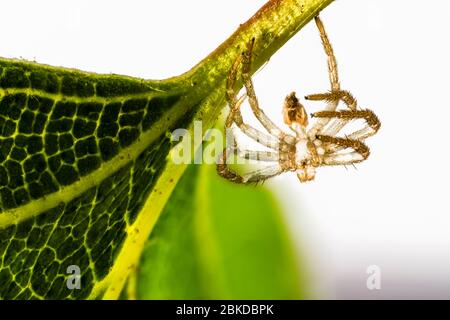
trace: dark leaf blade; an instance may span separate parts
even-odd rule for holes
[[[190,119],[184,115],[181,122],[174,122],[167,128],[154,133],[153,142],[142,151],[129,152],[140,139],[180,100],[180,93],[168,95],[145,82],[135,79],[90,75],[77,71],[65,70],[23,62],[1,60],[0,64],[2,69],[0,96],[0,123],[2,159],[0,166],[3,184],[0,188],[0,251],[3,255],[0,271],[0,296],[5,299],[52,298],[86,298],[90,296],[95,283],[100,283],[109,273],[126,236],[126,227],[132,225],[150,191],[165,165],[165,157],[172,146],[166,132],[181,126],[188,126]],[[65,284],[70,274],[65,270],[72,265],[76,265],[81,269],[82,290],[69,290]],[[47,79],[45,86],[32,87],[37,79]],[[105,92],[108,85],[112,91]]]

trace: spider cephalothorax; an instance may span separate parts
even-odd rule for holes
[[[323,111],[315,112],[310,116],[316,121],[310,125],[306,110],[293,92],[285,98],[283,109],[283,118],[285,123],[291,129],[292,133],[286,133],[270,120],[259,107],[250,74],[251,59],[254,39],[249,42],[247,49],[234,63],[227,80],[227,96],[230,107],[230,112],[226,121],[225,128],[230,129],[234,122],[242,132],[260,144],[270,149],[270,151],[260,151],[242,150],[235,144],[226,147],[217,164],[217,171],[222,177],[237,183],[253,183],[263,181],[269,178],[288,171],[296,172],[301,183],[314,180],[316,168],[320,166],[341,165],[353,164],[364,161],[369,156],[370,150],[364,143],[365,139],[375,134],[379,129],[381,124],[377,117],[370,109],[358,109],[356,99],[347,91],[341,90],[338,77],[337,65],[332,48],[320,18],[315,19],[328,60],[328,64],[331,92],[306,96],[305,100],[327,101],[327,106]],[[232,170],[228,166],[227,160],[229,153],[248,159],[269,163],[266,167],[249,173],[242,176]],[[243,122],[240,107],[247,97],[252,111],[267,132],[262,132]],[[364,127],[344,136],[339,134],[346,125],[356,119],[362,119],[366,123]],[[234,89],[238,70],[242,64],[242,76],[247,94],[237,98],[237,93]],[[336,110],[341,100],[348,109]]]

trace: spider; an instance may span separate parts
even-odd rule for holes
[[[361,162],[367,159],[370,153],[369,148],[364,144],[365,139],[373,135],[379,130],[381,123],[372,110],[358,108],[356,100],[351,93],[340,88],[336,58],[321,20],[317,15],[315,20],[327,58],[329,78],[332,89],[326,93],[314,94],[306,96],[306,100],[327,102],[325,109],[311,114],[311,118],[316,118],[316,122],[310,125],[307,112],[296,96],[295,92],[290,93],[285,99],[283,109],[283,117],[285,123],[293,133],[287,133],[283,131],[260,109],[251,78],[250,71],[254,38],[247,44],[247,48],[235,61],[227,78],[226,87],[226,96],[230,107],[230,111],[225,123],[225,130],[230,129],[234,123],[243,133],[263,146],[267,147],[271,151],[263,151],[241,150],[235,140],[231,146],[227,135],[227,144],[217,162],[217,171],[219,175],[233,182],[246,184],[262,182],[267,179],[289,171],[296,173],[301,183],[311,181],[315,178],[316,167],[325,166],[332,166],[353,164]],[[245,159],[254,160],[268,164],[263,168],[241,175],[229,168],[226,157],[231,153]],[[243,122],[240,107],[247,97],[253,113],[268,133],[263,132]],[[337,136],[347,124],[356,119],[361,119],[366,122],[362,128],[344,136]],[[239,66],[247,93],[238,98],[237,93],[234,89],[236,82]],[[347,107],[342,110],[336,110],[340,101]]]

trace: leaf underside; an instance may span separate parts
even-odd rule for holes
[[[184,170],[184,166],[175,167],[168,155],[173,146],[169,133],[178,128],[188,128],[191,132],[193,119],[203,120],[203,130],[212,127],[225,103],[225,82],[232,64],[251,38],[255,39],[252,73],[256,70],[294,34],[333,0],[270,0],[257,14],[244,24],[221,46],[190,71],[178,77],[160,81],[145,80],[115,75],[101,75],[17,60],[0,58],[0,299],[53,299],[118,298],[128,275],[138,262],[140,252],[175,184]],[[69,290],[66,284],[72,275],[67,270],[73,264],[81,269],[81,290]]]
[[[5,299],[52,298],[85,298],[89,296],[95,283],[101,281],[108,273],[126,235],[126,228],[132,225],[142,205],[164,166],[171,142],[165,131],[159,132],[137,158],[130,161],[113,173],[102,171],[102,166],[110,160],[129,156],[124,150],[131,146],[162,117],[170,114],[170,108],[178,102],[181,94],[167,94],[156,85],[138,80],[112,76],[108,77],[33,65],[29,63],[0,60],[0,217],[17,208],[23,207],[27,210],[34,210],[24,222],[0,224],[0,297]],[[81,192],[65,203],[55,199],[45,199],[55,205],[42,212],[32,207],[33,201],[72,191],[66,188],[77,182]],[[65,284],[68,276],[67,267],[71,265],[78,265],[82,271],[81,277],[83,281],[81,290],[69,290]],[[168,132],[176,128],[189,126],[190,118],[185,117],[172,122]],[[95,185],[91,186],[83,180],[95,171],[99,171]]]

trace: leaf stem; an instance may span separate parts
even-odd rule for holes
[[[208,84],[213,84],[217,81],[223,80],[228,74],[232,64],[251,39],[255,37],[255,45],[253,49],[254,58],[252,61],[252,71],[254,72],[258,69],[279,49],[306,24],[317,15],[323,9],[330,4],[333,0],[270,0],[246,22],[240,25],[236,31],[214,51],[190,70],[181,76],[192,85],[197,80],[205,84],[205,77]],[[173,77],[178,80],[181,77]]]

